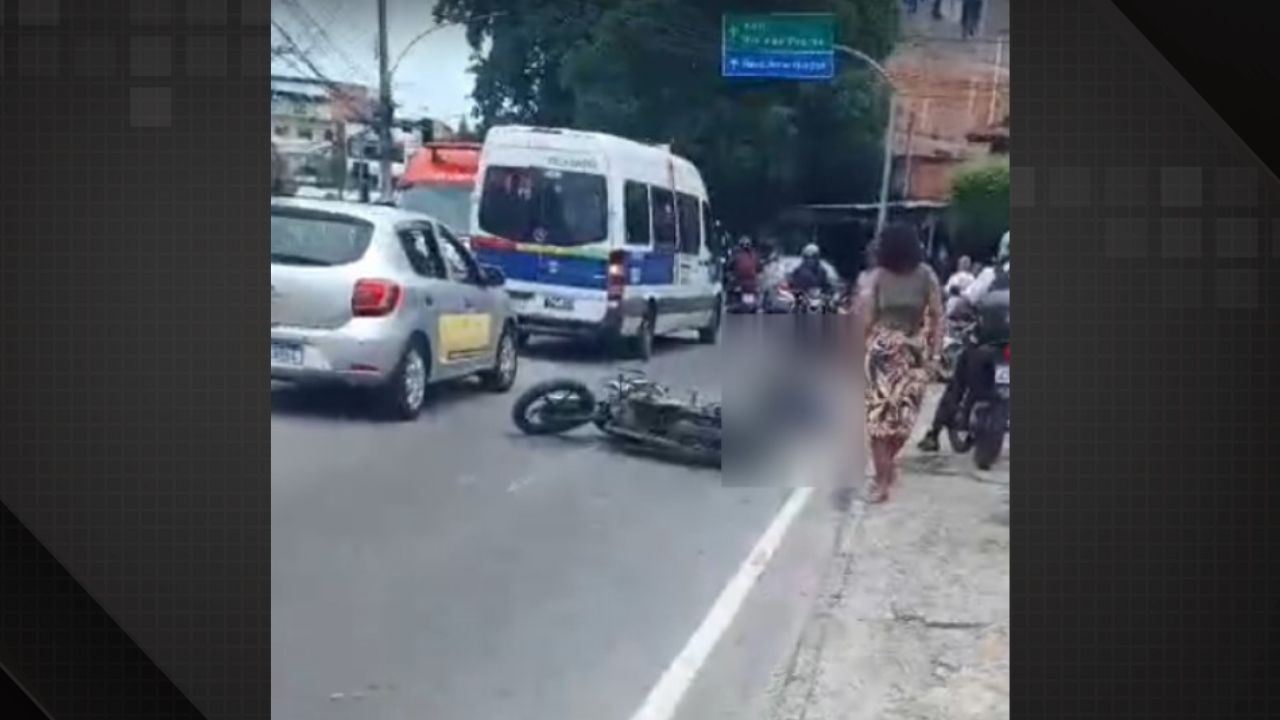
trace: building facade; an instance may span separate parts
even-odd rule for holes
[[[965,0],[920,0],[903,4],[902,39],[886,66],[897,88],[900,101],[894,136],[895,157],[893,178],[896,197],[921,200],[945,201],[949,194],[951,177],[957,167],[992,154],[993,144],[985,139],[993,128],[1003,127],[1006,145],[1009,111],[1009,0],[986,0],[968,5],[979,8],[972,34],[965,33],[964,14]]]

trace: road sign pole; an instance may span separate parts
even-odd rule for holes
[[[884,136],[883,164],[875,238],[880,238],[886,225],[888,213],[888,204],[892,174],[894,135],[896,128],[896,118],[898,106],[898,99],[895,92],[890,91],[889,98],[888,118]]]
[[[889,197],[897,113],[899,104],[896,88],[886,69],[878,62],[864,53],[845,45],[837,44],[833,48],[853,58],[862,61],[870,66],[880,75],[886,86],[889,96],[888,116],[883,140],[884,148],[884,158],[875,237],[879,238],[887,222]]]

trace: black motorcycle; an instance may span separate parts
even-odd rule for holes
[[[523,433],[536,436],[562,434],[591,422],[611,439],[630,450],[645,451],[692,464],[720,467],[722,438],[721,407],[719,403],[703,403],[693,394],[687,400],[674,396],[668,388],[648,379],[641,370],[622,371],[605,384],[600,398],[584,384],[573,379],[553,379],[536,384],[520,395],[512,410],[513,422]]]
[[[762,308],[762,299],[754,284],[745,284],[735,279],[731,279],[726,297],[726,308],[729,313],[736,314],[755,314],[760,312]]]
[[[988,470],[994,465],[1002,452],[1009,429],[1010,387],[1010,346],[1008,341],[988,341],[976,347],[976,370],[972,372],[955,418],[948,428],[948,439],[953,450],[958,453],[973,451],[975,464],[982,470]]]

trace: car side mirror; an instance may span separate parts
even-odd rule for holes
[[[486,287],[500,287],[505,285],[506,279],[504,273],[497,267],[490,265],[482,265],[480,269],[480,276],[481,284]]]

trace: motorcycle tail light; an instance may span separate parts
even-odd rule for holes
[[[621,298],[626,284],[626,266],[627,256],[625,251],[619,251],[610,252],[607,268],[607,297],[615,300]]]
[[[1010,345],[1005,345],[1003,349],[1003,357],[1006,362],[1011,362],[1010,357]]]

